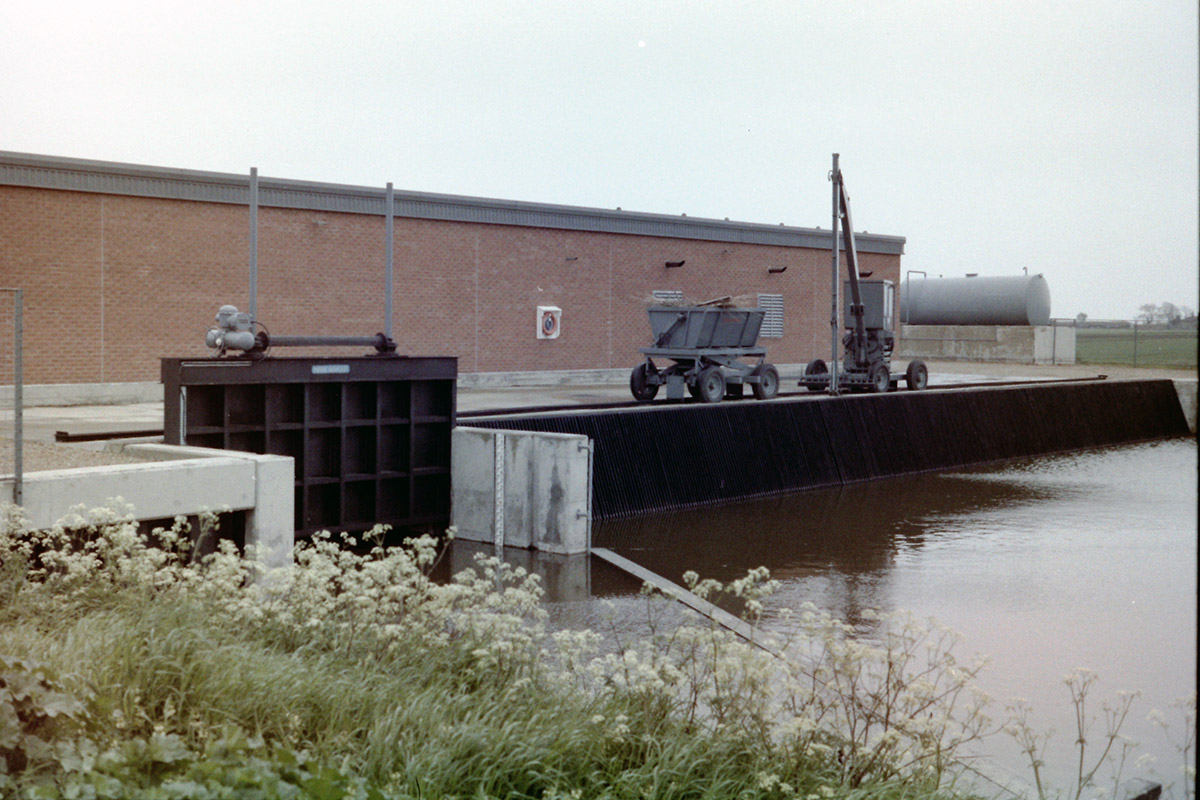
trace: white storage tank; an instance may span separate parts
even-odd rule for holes
[[[900,319],[902,323],[914,325],[963,325],[1044,326],[1050,323],[1050,296],[1047,282],[1041,274],[1004,277],[967,276],[963,278],[907,279],[900,286]]]

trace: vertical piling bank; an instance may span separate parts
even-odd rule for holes
[[[1017,458],[1188,434],[1189,430],[1172,380],[1076,383],[786,399],[769,402],[744,401],[713,404],[661,404],[619,411],[475,419],[475,427],[585,434],[594,442],[593,513],[597,519],[621,517]]]

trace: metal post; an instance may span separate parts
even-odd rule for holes
[[[388,182],[386,186],[386,207],[385,212],[386,244],[385,302],[385,321],[384,332],[387,339],[392,339],[393,295],[394,241],[394,191],[392,182]]]
[[[1135,318],[1133,326],[1134,335],[1133,342],[1133,366],[1136,367],[1138,359],[1138,322]]]
[[[838,388],[839,298],[840,291],[839,270],[839,231],[840,211],[839,207],[840,187],[839,154],[834,153],[832,159],[831,181],[833,185],[832,198],[832,300],[831,323],[831,360],[829,365],[830,383],[829,390],[831,394],[838,394]]]
[[[258,250],[258,175],[256,167],[252,167],[250,172],[249,193],[249,220],[250,232],[249,255],[249,313],[251,320],[255,320],[257,316]]]
[[[23,328],[23,290],[19,288],[15,290],[14,311],[14,441],[14,480],[13,501],[16,506],[23,505]]]

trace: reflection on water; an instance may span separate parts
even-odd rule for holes
[[[1056,491],[1035,486],[1012,486],[999,482],[954,480],[943,475],[924,475],[863,484],[645,518],[601,523],[594,534],[594,544],[612,549],[675,581],[687,569],[725,582],[761,565],[769,567],[773,577],[788,582],[836,574],[840,587],[826,587],[839,597],[826,596],[820,606],[847,622],[860,623],[862,609],[887,607],[886,594],[890,573],[899,558],[927,545],[930,522],[940,518],[1004,509],[1049,499]]]
[[[865,609],[909,609],[921,617],[931,616],[964,634],[960,658],[983,652],[993,659],[981,682],[999,703],[1020,695],[1034,703],[1037,724],[1059,730],[1046,756],[1060,785],[1071,775],[1053,767],[1071,762],[1073,716],[1061,676],[1080,665],[1099,672],[1098,697],[1127,689],[1143,693],[1125,731],[1159,759],[1164,779],[1171,779],[1176,760],[1172,746],[1143,720],[1148,711],[1196,690],[1197,440],[1185,438],[872,483],[597,525],[593,540],[676,582],[686,569],[725,581],[763,564],[783,583],[772,605],[793,608],[807,601],[854,624]],[[592,558],[556,565],[548,599],[554,625],[603,628],[634,635],[643,623],[639,582]],[[999,739],[992,754],[1020,772],[1016,748]],[[601,608],[600,597],[611,602],[616,614]]]

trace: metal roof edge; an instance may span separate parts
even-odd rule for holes
[[[398,216],[424,219],[547,228],[824,249],[830,249],[831,231],[820,229],[661,214],[402,190],[394,190],[394,211]],[[207,202],[248,204],[250,174],[234,174],[0,151],[0,185],[5,185]],[[265,177],[259,176],[259,206],[383,215],[387,194],[383,188]],[[863,252],[903,254],[906,237],[874,234],[856,234],[857,247]]]

